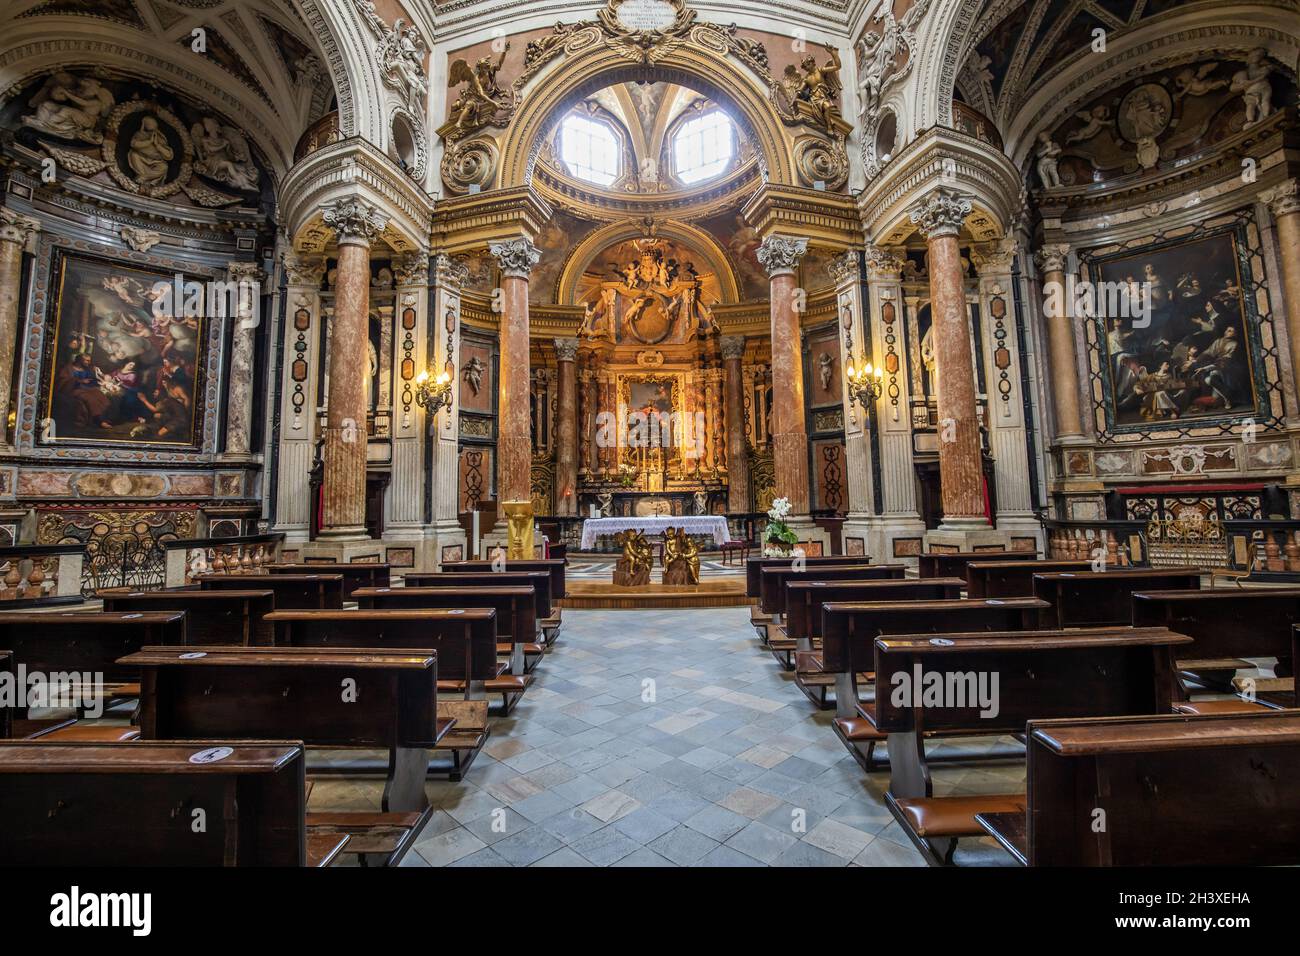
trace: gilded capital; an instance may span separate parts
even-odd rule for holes
[[[540,260],[541,252],[527,237],[489,243],[489,253],[496,258],[503,274],[508,277],[528,278],[532,269]]]
[[[973,200],[967,195],[954,191],[943,189],[938,189],[913,208],[909,214],[910,221],[914,224],[927,240],[945,236],[956,236],[973,208]]]
[[[804,238],[796,238],[781,236],[769,236],[763,240],[755,255],[771,279],[779,275],[793,273],[807,250],[808,240]]]

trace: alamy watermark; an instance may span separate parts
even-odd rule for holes
[[[1064,282],[1046,282],[1043,288],[1045,313],[1049,317],[1082,317],[1089,318],[1101,316],[1112,319],[1129,319],[1136,330],[1150,326],[1152,311],[1152,282],[1129,278],[1123,281],[1104,281],[1092,282],[1067,275]]]
[[[0,708],[42,708],[75,709],[92,719],[102,716],[104,708],[104,680],[101,672],[55,672],[29,671],[25,664],[19,664],[15,670],[0,672]]]

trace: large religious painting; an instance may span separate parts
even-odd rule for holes
[[[109,260],[59,253],[54,271],[55,287],[44,377],[41,443],[107,443],[196,447],[198,443],[207,320],[200,316],[157,315],[153,306],[156,284],[173,286],[175,275],[125,266]]]
[[[1260,404],[1254,356],[1258,328],[1248,298],[1244,296],[1237,234],[1224,232],[1189,241],[1168,243],[1097,260],[1093,277],[1108,284],[1096,295],[1098,337],[1103,344],[1108,422],[1118,429],[1255,414]]]

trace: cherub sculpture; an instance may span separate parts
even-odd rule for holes
[[[1201,96],[1213,91],[1227,87],[1229,83],[1227,79],[1210,80],[1209,76],[1219,65],[1217,61],[1212,61],[1195,68],[1189,67],[1183,69],[1174,78],[1175,87],[1174,98],[1179,99],[1185,96]]]
[[[1093,138],[1098,135],[1105,129],[1113,125],[1113,120],[1110,115],[1110,108],[1105,105],[1097,105],[1090,110],[1076,111],[1076,117],[1084,122],[1084,126],[1070,133],[1066,138],[1066,142],[1070,144],[1084,142]]]
[[[665,530],[663,559],[664,565],[662,583],[666,585],[698,585],[700,580],[699,563],[699,550],[697,545],[684,529],[669,528]]]
[[[497,75],[511,46],[507,41],[494,64],[490,56],[481,57],[472,68],[465,59],[456,59],[451,66],[449,76],[449,87],[455,87],[463,83],[468,84],[451,108],[452,115],[456,116],[454,128],[457,134],[474,131],[487,124],[498,110],[503,108],[506,95],[497,82]]]
[[[643,532],[632,529],[615,534],[615,540],[622,548],[622,554],[618,560],[613,575],[613,583],[618,586],[641,586],[649,583],[651,570],[653,563],[653,551]]]

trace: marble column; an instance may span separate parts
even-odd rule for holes
[[[960,193],[939,189],[910,211],[910,219],[927,239],[934,335],[939,421],[939,452],[941,497],[944,516],[941,530],[974,530],[988,527],[984,503],[976,387],[964,277],[958,234],[973,205],[971,199]]]
[[[384,226],[382,218],[374,208],[356,199],[344,199],[324,209],[323,223],[335,232],[338,246],[334,317],[331,328],[324,463],[321,537],[337,539],[365,538],[367,434],[366,428],[368,368],[364,358],[367,352],[370,273],[370,245]]]
[[[792,516],[805,516],[810,510],[808,459],[808,438],[806,429],[803,374],[796,273],[799,262],[807,250],[808,240],[771,235],[763,241],[756,255],[770,277],[770,298],[773,406],[772,437],[776,494],[790,499]]]
[[[725,382],[727,470],[728,480],[728,512],[743,513],[750,511],[750,481],[748,455],[745,431],[744,390],[742,362],[746,346],[745,337],[738,336],[722,336],[720,344]]]
[[[394,256],[391,263],[395,281],[395,310],[383,310],[394,332],[384,337],[380,369],[389,371],[388,389],[381,389],[380,406],[392,408],[390,485],[385,500],[385,538],[424,540],[425,490],[424,444],[433,440],[425,415],[415,401],[416,378],[427,368],[435,374],[443,369],[426,354],[430,323],[428,313],[429,255],[420,249]],[[417,563],[422,567],[433,567],[427,555]]]
[[[4,343],[0,350],[0,447],[11,447],[13,429],[9,426],[10,402],[13,380],[15,355],[20,353],[19,333],[21,322],[22,255],[30,239],[41,228],[38,220],[0,206],[0,343]]]
[[[557,355],[557,413],[556,432],[555,515],[573,515],[577,513],[577,471],[578,467],[576,365],[578,338],[555,338],[554,343]]]
[[[585,479],[596,470],[595,421],[597,400],[596,395],[596,374],[590,361],[590,353],[586,352],[587,358],[577,372],[581,403],[579,438],[581,457],[580,475]]]
[[[280,409],[280,459],[277,477],[276,530],[285,532],[294,541],[306,541],[309,531],[311,503],[309,477],[314,455],[313,421],[318,403],[317,391],[320,358],[319,335],[321,282],[325,272],[325,259],[286,252],[282,258],[287,286],[286,318],[281,347],[284,353],[283,397]]]
[[[502,307],[499,337],[499,388],[497,452],[498,498],[500,503],[531,500],[530,370],[529,359],[529,275],[542,254],[527,237],[491,243],[488,250],[498,261],[502,275]]]
[[[262,272],[256,263],[232,262],[227,265],[226,281],[232,285],[237,306],[234,315],[227,317],[232,324],[230,371],[227,398],[227,413],[225,459],[251,459],[251,425],[254,384],[255,331],[260,323],[262,306],[261,297]]]
[[[600,371],[597,375],[597,415],[606,414],[606,420],[611,421],[618,418],[618,401],[616,391],[614,374],[607,371]],[[597,465],[603,479],[607,480],[611,478],[618,464],[617,429],[613,428],[603,430],[597,427],[597,436],[607,434],[607,440],[599,444],[597,450]]]
[[[1083,439],[1081,422],[1076,341],[1071,305],[1073,298],[1066,286],[1066,268],[1069,246],[1064,244],[1051,244],[1043,247],[1035,256],[1041,273],[1044,298],[1044,319],[1047,330],[1051,372],[1051,384],[1056,422],[1057,441],[1077,441]]]
[[[460,392],[463,382],[457,363],[460,353],[462,294],[468,275],[468,267],[462,260],[439,254],[434,260],[436,293],[432,302],[430,320],[433,336],[425,367],[451,374],[451,403],[430,420],[425,416],[426,440],[432,443],[432,473],[425,478],[432,482],[433,526],[425,529],[426,538],[431,538],[437,549],[438,563],[460,555],[467,556],[466,535],[459,522],[459,434]]]
[[[1286,312],[1286,323],[1293,378],[1296,384],[1297,401],[1300,405],[1300,186],[1296,179],[1290,179],[1264,193],[1261,198],[1268,204],[1276,225],[1278,253],[1282,266],[1281,270]]]

